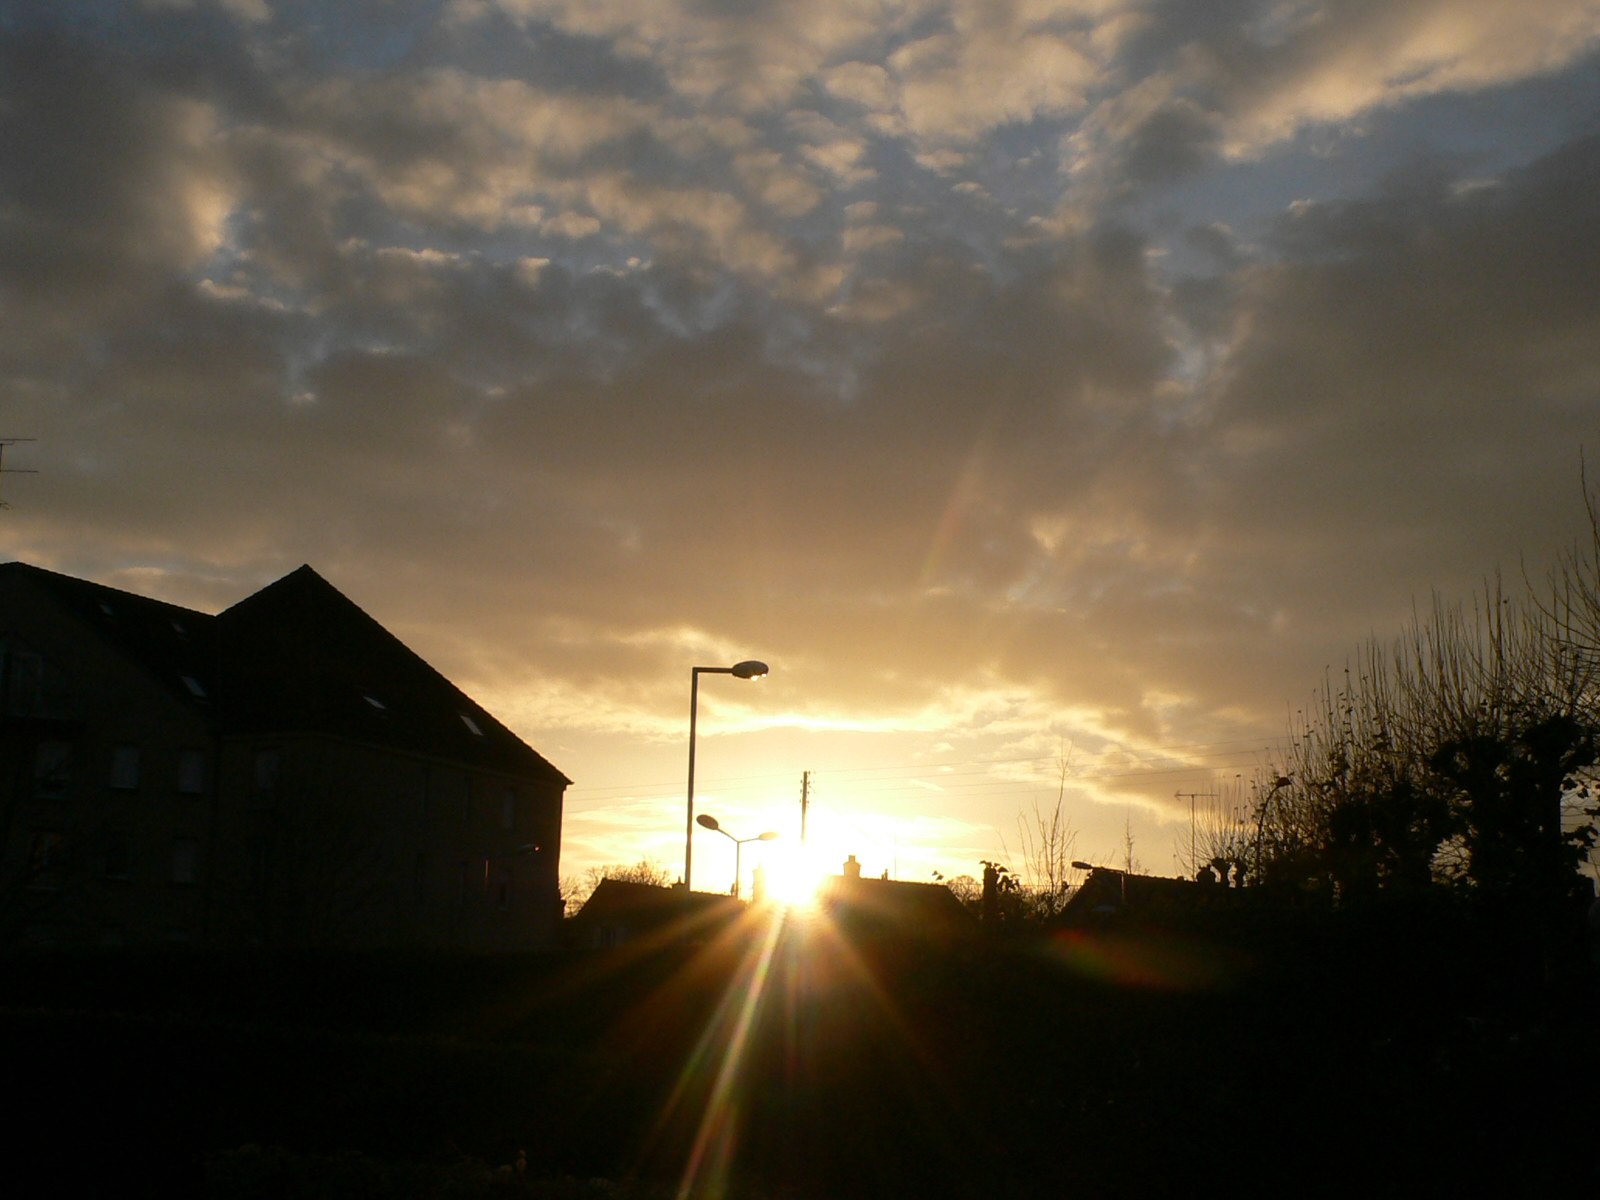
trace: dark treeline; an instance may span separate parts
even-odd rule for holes
[[[1596,835],[1589,773],[1600,754],[1600,655],[1576,637],[1570,614],[1514,603],[1495,588],[1470,611],[1436,602],[1431,615],[1392,645],[1370,642],[1340,682],[1325,685],[1318,708],[1304,720],[1283,756],[1257,783],[1252,819],[1234,832],[1225,854],[1243,868],[1247,881],[1272,886],[1324,886],[1351,902],[1378,891],[1446,884],[1506,905],[1537,906],[1567,892]]]
[[[1546,978],[1583,971],[1585,910],[1594,898],[1593,881],[1582,871],[1596,842],[1600,800],[1594,769],[1600,760],[1600,525],[1591,506],[1591,542],[1564,557],[1546,582],[1511,593],[1497,579],[1470,605],[1435,603],[1396,640],[1370,639],[1340,676],[1328,679],[1311,711],[1300,714],[1280,758],[1255,777],[1248,802],[1208,825],[1201,860],[1215,872],[1271,895],[1278,904],[1359,906],[1376,900],[1438,902],[1440,894],[1542,940],[1541,969]]]
[[[849,942],[798,925],[770,944],[759,926],[711,945],[508,958],[113,953],[10,958],[0,985],[0,1052],[27,1101],[8,1129],[12,1172],[42,1167],[66,1195],[156,1180],[167,1194],[242,1197],[513,1195],[793,1197],[1155,1195],[1225,1183],[1232,1194],[1468,1193],[1491,1181],[1526,1194],[1592,1194],[1597,1179],[1584,1106],[1572,1103],[1571,1080],[1595,1079],[1600,1054],[1584,1020],[1551,1021],[1520,969],[1526,942],[1466,920],[1458,908],[1210,916],[1178,931],[1126,924],[1094,932],[948,947]]]

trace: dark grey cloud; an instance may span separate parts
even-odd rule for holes
[[[13,36],[0,45],[0,103],[6,118],[0,128],[0,186],[7,202],[0,216],[0,271],[12,303],[54,308],[75,303],[97,308],[127,294],[130,286],[199,261],[208,252],[204,193],[216,169],[202,114],[187,106],[190,98],[150,86],[128,57],[57,31],[40,29]]]

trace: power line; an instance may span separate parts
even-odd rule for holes
[[[825,773],[834,780],[876,783],[880,781],[860,777],[889,771],[908,772],[944,779],[993,774],[981,768],[997,766],[1021,766],[1058,761],[1059,756],[1047,755],[1034,757],[957,760],[940,763],[906,763],[867,767],[843,768]],[[1177,752],[1186,750],[1197,751],[1212,747],[1258,747],[1267,750],[1258,739],[1233,739],[1225,741],[1153,745],[1138,751],[1120,748],[1106,752],[1106,757],[1121,756],[1131,760],[1127,765],[1140,764],[1139,770],[1117,774],[1101,771],[1070,777],[1075,780],[1097,780],[1155,771],[1166,774],[1204,768],[1200,762],[1157,767],[1157,762],[1180,757]],[[635,783],[572,788],[569,792],[569,801],[604,798],[605,792],[619,795],[653,789],[678,787],[677,782],[642,781]],[[705,780],[705,786],[716,786],[723,790],[743,788],[771,780],[793,777],[786,771]],[[1191,753],[1190,759],[1234,758],[1241,751],[1220,749],[1205,753]],[[1016,780],[1003,782],[1033,787],[1044,780]],[[939,773],[941,768],[958,766],[979,769]],[[1137,756],[1146,753],[1158,761],[1147,763]],[[1211,769],[1220,769],[1235,764],[1221,764]]]
[[[877,796],[910,795],[930,789],[959,798],[970,796],[974,793],[1009,794],[1038,790],[1047,780],[1011,779],[997,778],[981,772],[966,772],[959,776],[938,776],[945,782],[935,783],[915,777],[904,780],[829,780],[855,796]],[[1154,780],[1203,772],[1225,771],[1232,767],[1250,768],[1255,763],[1235,761],[1231,762],[1199,762],[1163,767],[1153,765],[1125,771],[1095,772],[1073,776],[1069,782],[1081,784],[1114,782],[1128,780]],[[578,810],[587,805],[598,806],[621,800],[645,801],[671,799],[677,794],[677,784],[660,783],[619,790],[616,795],[571,797],[568,811]],[[760,782],[708,781],[705,788],[724,796],[756,794],[770,796],[773,788]],[[750,778],[760,780],[791,777],[786,774]]]
[[[38,440],[33,438],[0,438],[0,475],[11,473],[38,473],[36,469],[7,468],[3,466],[4,448],[22,443],[29,443]],[[11,506],[0,498],[0,509],[6,509]]]

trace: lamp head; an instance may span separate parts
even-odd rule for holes
[[[1070,864],[1074,869],[1083,870],[1092,870],[1096,869],[1092,864],[1083,861],[1075,860]]]
[[[760,834],[758,840],[767,841],[777,840],[781,835],[774,831],[768,831]]]
[[[718,821],[714,817],[707,814],[702,814],[696,817],[696,823],[705,828],[715,831],[719,831],[720,827]]]
[[[731,673],[735,676],[742,679],[754,679],[763,677],[769,673],[769,669],[766,663],[755,660],[747,660],[734,665],[731,669]]]

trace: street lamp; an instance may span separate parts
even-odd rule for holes
[[[1260,883],[1264,874],[1261,865],[1262,843],[1265,817],[1272,801],[1282,788],[1293,786],[1292,776],[1279,775],[1259,806],[1257,814],[1257,828],[1255,837],[1253,870],[1255,877],[1254,882]]]
[[[703,827],[723,834],[736,844],[736,861],[734,885],[732,892],[733,898],[738,899],[742,874],[742,844],[754,841],[767,841],[776,840],[780,836],[777,832],[767,831],[753,837],[739,839],[721,827],[717,819],[709,815],[703,814],[696,818],[696,823]]]
[[[743,679],[758,679],[768,674],[768,664],[754,660],[747,660],[730,667],[693,667],[691,674],[691,698],[688,769],[684,888],[686,892],[692,891],[692,841],[694,829],[694,785],[698,683],[700,674],[728,674]]]

